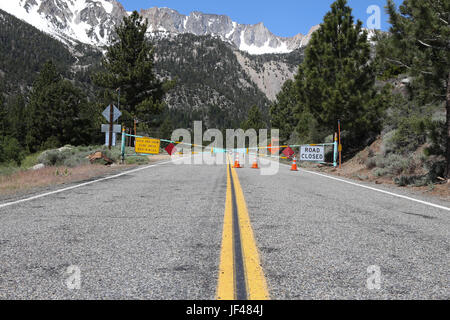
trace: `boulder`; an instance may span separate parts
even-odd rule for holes
[[[31,169],[34,170],[39,170],[45,168],[45,165],[41,163],[39,164],[38,164],[32,167]]]

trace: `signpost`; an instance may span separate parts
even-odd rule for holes
[[[109,123],[109,130],[107,131],[103,131],[104,128],[102,124],[102,132],[106,132],[107,134],[106,136],[107,142],[109,149],[111,149],[111,145],[115,145],[115,133],[120,133],[121,131],[120,129],[116,131],[113,124],[122,114],[119,109],[115,106],[113,105],[109,105],[103,112],[102,114]],[[114,140],[113,138],[114,135]]]
[[[158,139],[144,138],[136,138],[135,143],[135,152],[139,154],[159,154],[160,148],[160,140]]]
[[[110,139],[110,124],[102,124],[101,128],[101,132],[104,133],[105,133],[105,145],[109,145]],[[121,133],[121,125],[113,125],[112,136],[112,144],[110,145],[115,146],[116,144],[116,135],[117,133]]]
[[[308,146],[301,146],[300,151],[300,161],[319,162],[324,162],[325,160],[325,147],[323,146],[317,146],[312,145]]]

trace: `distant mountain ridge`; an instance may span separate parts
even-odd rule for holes
[[[141,11],[141,15],[149,20],[150,32],[166,32],[178,34],[183,33],[191,33],[195,35],[207,35],[218,36],[223,40],[235,45],[240,50],[253,54],[282,53],[289,53],[296,49],[303,47],[308,43],[312,33],[317,30],[318,26],[311,28],[310,32],[306,36],[299,34],[291,38],[285,37],[279,37],[270,32],[262,23],[251,25],[239,24],[233,21],[227,15],[206,14],[199,12],[193,12],[188,16],[179,13],[175,10],[167,8],[160,8],[154,7],[149,9]]]
[[[8,0],[0,2],[0,8],[26,22],[68,44],[72,44],[77,41],[98,47],[108,45],[115,27],[121,23],[123,17],[130,14],[124,8],[121,3],[115,0]],[[181,34],[190,33],[198,36],[209,35],[219,38],[233,45],[240,50],[255,55],[273,53],[288,53],[307,45],[313,32],[319,27],[314,25],[307,35],[299,34],[291,38],[276,36],[261,23],[253,25],[238,24],[225,15],[207,14],[199,12],[193,12],[186,16],[172,9],[154,7],[149,9],[141,10],[140,14],[149,20],[149,33],[158,33]]]

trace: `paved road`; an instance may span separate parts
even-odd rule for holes
[[[244,209],[248,210],[251,226],[247,231],[240,223],[243,251],[253,238],[258,252],[254,261],[260,262],[270,299],[395,299],[414,298],[450,299],[450,211],[377,192],[305,172],[292,172],[284,165],[276,176],[261,176],[259,171],[247,168],[235,170],[236,180],[226,165],[185,165],[165,163],[150,168],[44,197],[0,208],[0,299],[216,299],[220,271],[223,266],[224,241],[223,236],[227,192],[238,192],[240,184],[245,200],[241,203],[237,194],[236,215],[242,223]],[[378,266],[381,272],[380,289],[368,290],[366,282],[370,275],[367,271],[369,266]],[[70,290],[66,283],[70,275],[65,272],[69,266],[75,266],[81,275],[80,289]],[[450,203],[440,202],[442,206],[450,207]],[[230,179],[235,185],[230,189]]]

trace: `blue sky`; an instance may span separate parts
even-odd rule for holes
[[[299,33],[306,34],[309,30],[311,26],[321,23],[324,15],[328,12],[333,0],[224,0],[220,1],[214,0],[119,0],[128,11],[135,10],[145,9],[156,6],[159,7],[168,7],[176,10],[183,14],[187,15],[193,11],[200,11],[205,13],[224,14],[229,16],[235,21],[242,24],[254,24],[263,22],[275,35],[289,37]],[[388,18],[384,10],[387,0],[348,0],[349,5],[353,8],[353,12],[354,16],[362,21],[365,26],[370,14],[366,13],[368,7],[372,5],[378,5],[381,9],[381,29],[385,30],[389,29]]]

